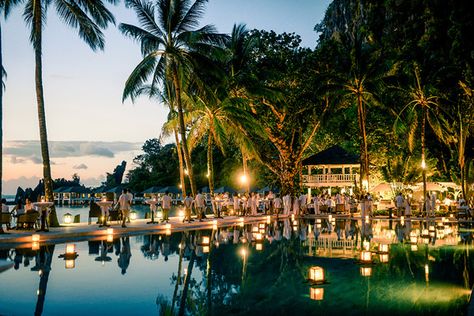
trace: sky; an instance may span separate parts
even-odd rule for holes
[[[105,32],[106,46],[104,51],[94,52],[78,37],[77,32],[64,24],[56,17],[54,8],[49,9],[43,39],[43,78],[47,127],[53,178],[70,178],[75,173],[79,174],[83,183],[89,186],[98,186],[104,179],[106,172],[110,172],[123,160],[127,161],[128,168],[133,168],[133,158],[140,153],[142,144],[148,139],[158,137],[168,112],[165,106],[156,100],[141,98],[132,103],[128,101],[123,102],[121,97],[125,81],[132,70],[141,60],[138,44],[123,36],[117,29],[119,23],[137,24],[134,12],[120,5],[109,7],[115,16],[118,25],[111,25]],[[4,120],[3,131],[4,139],[3,172],[4,194],[14,194],[18,186],[27,187],[36,185],[42,176],[42,171],[34,78],[34,53],[29,41],[29,32],[22,18],[23,7],[14,10],[6,22],[2,20],[2,42],[4,66],[7,72],[6,87],[4,98]],[[304,46],[314,48],[318,35],[313,31],[314,25],[320,22],[330,1],[324,0],[210,0],[201,25],[214,24],[221,33],[230,33],[234,23],[245,23],[249,29],[273,30],[278,33],[293,32],[300,35]]]

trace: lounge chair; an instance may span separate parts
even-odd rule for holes
[[[90,207],[88,221],[89,226],[91,223],[91,218],[97,218],[99,222],[99,220],[102,215],[101,209],[99,205],[97,203],[93,202],[91,202]]]
[[[0,230],[2,225],[6,225],[7,230],[10,229],[11,219],[11,214],[9,213],[0,213]]]

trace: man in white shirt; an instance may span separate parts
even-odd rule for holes
[[[199,218],[202,212],[204,212],[205,206],[205,199],[203,194],[199,191],[195,198],[194,202],[195,212],[196,210],[196,214]]]
[[[126,227],[125,223],[128,217],[129,217],[130,211],[131,201],[130,196],[128,193],[128,189],[123,189],[122,194],[121,194],[115,207],[119,206],[122,213],[122,227],[124,228]]]
[[[240,201],[239,197],[237,193],[234,193],[233,199],[233,203],[234,215],[238,215],[240,212]]]
[[[395,204],[397,208],[398,212],[397,215],[399,216],[403,215],[404,209],[404,199],[401,192],[396,196],[395,200]]]
[[[303,193],[299,196],[299,202],[300,206],[301,214],[306,214],[307,208],[307,195]]]
[[[291,208],[292,204],[291,203],[291,198],[290,194],[288,194],[284,196],[283,199],[284,215],[289,215]]]
[[[278,216],[280,214],[282,207],[282,201],[279,194],[277,194],[273,201],[273,209],[276,215]]]
[[[183,220],[183,224],[187,220],[189,224],[192,221],[191,216],[191,212],[193,204],[195,204],[195,206],[198,210],[197,211],[199,217],[200,208],[198,205],[198,196],[200,195],[202,199],[202,195],[200,194],[199,193],[196,197],[195,201],[192,200],[194,199],[190,196],[189,195],[185,198],[183,202],[185,207],[185,216]]]
[[[172,200],[170,196],[168,191],[165,191],[165,195],[163,196],[162,201],[163,217],[162,222],[168,222],[169,220],[169,212],[171,208]]]

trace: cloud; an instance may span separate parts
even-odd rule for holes
[[[25,164],[23,163],[31,162],[35,164],[42,164],[42,158],[34,155],[28,157],[20,158],[16,156],[10,156],[10,163],[13,164]],[[53,165],[57,164],[55,162],[50,160],[50,164]]]
[[[49,141],[50,156],[54,158],[80,157],[85,156],[94,156],[110,158],[114,158],[116,154],[123,152],[127,152],[141,149],[141,143],[121,142],[101,142],[79,141],[73,141],[69,142],[63,141]],[[41,155],[40,146],[39,141],[6,141],[4,147],[4,154],[11,157],[15,163],[24,163],[26,159],[36,163],[41,163],[38,159]]]
[[[82,169],[88,169],[88,166],[83,163],[78,165],[73,166],[73,169],[79,170]]]

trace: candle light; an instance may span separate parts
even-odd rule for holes
[[[313,266],[309,268],[309,273],[308,271],[309,277],[308,275],[309,280],[313,282],[314,283],[324,283],[325,281],[325,277],[324,270],[322,267],[318,266]]]
[[[75,246],[75,244],[66,244],[66,255],[71,255],[76,253]]]
[[[360,256],[360,260],[365,263],[370,263],[372,260],[372,253],[369,251],[365,250],[361,252]]]
[[[33,234],[32,237],[32,242],[39,242],[40,240],[40,235],[38,234]]]
[[[35,251],[39,250],[40,248],[39,242],[32,242],[32,250]]]
[[[261,243],[257,243],[256,246],[256,250],[258,251],[262,251],[263,247],[263,244]]]

